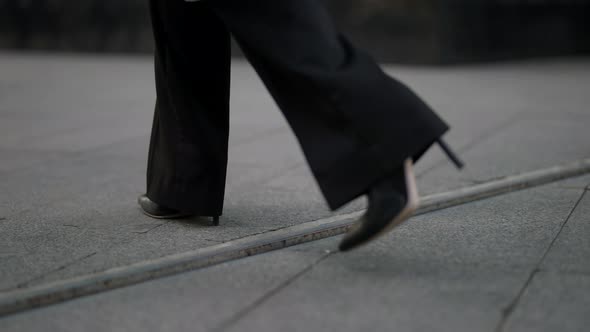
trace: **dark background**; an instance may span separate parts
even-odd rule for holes
[[[559,55],[588,54],[590,50],[589,24],[590,2],[580,0],[416,0],[322,0],[334,15],[338,25],[358,44],[368,49],[381,61],[392,62],[439,64]],[[152,52],[152,41],[146,0],[0,0],[0,48],[93,52]]]

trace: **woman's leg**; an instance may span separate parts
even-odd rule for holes
[[[331,208],[335,209],[366,192],[372,185],[400,169],[405,159],[412,157],[416,159],[448,129],[447,125],[415,94],[402,83],[386,75],[370,57],[352,45],[336,31],[329,16],[316,0],[202,0],[216,12],[235,37],[285,115],[296,135],[319,185]]]
[[[224,23],[212,12],[210,7],[201,3],[188,3],[181,0],[150,0],[153,29],[156,43],[155,66],[157,99],[150,145],[147,176],[147,196],[153,201],[166,207],[188,213],[206,216],[216,216],[222,213],[227,163],[227,151],[229,124],[230,35]]]

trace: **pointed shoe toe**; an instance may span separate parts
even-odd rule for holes
[[[377,184],[369,191],[368,196],[369,204],[366,212],[356,224],[347,234],[343,239],[339,246],[340,251],[348,251],[361,246],[389,232],[409,218],[417,208],[419,199],[412,167],[412,163],[409,159],[404,162],[404,167],[396,174],[391,178],[385,180]]]
[[[141,208],[141,210],[144,214],[153,218],[160,219],[174,219],[190,217],[191,214],[184,213],[180,211],[165,207],[156,203],[149,198],[145,195],[138,196],[138,203]]]

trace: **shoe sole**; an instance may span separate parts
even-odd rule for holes
[[[408,194],[408,199],[407,203],[399,214],[398,214],[381,230],[353,247],[347,249],[347,251],[357,248],[370,242],[390,232],[412,216],[414,212],[418,209],[420,200],[419,197],[411,159],[406,159],[404,162],[404,170],[407,194]]]
[[[159,216],[151,214],[143,209],[141,207],[140,210],[143,214],[148,216],[152,218],[159,219],[174,219],[187,218],[192,216],[193,215],[185,214],[178,214],[163,216]]]

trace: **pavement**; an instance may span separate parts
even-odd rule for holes
[[[0,331],[105,331],[356,331],[360,330],[431,331],[586,331],[590,317],[590,174],[417,216],[388,236],[348,255],[336,252],[338,236],[171,276],[0,318]],[[145,167],[154,96],[150,57],[0,53],[0,204],[0,295],[56,282],[272,232],[333,215],[324,202],[286,122],[247,62],[234,60],[232,81],[232,115],[226,204],[220,227],[211,227],[206,220],[158,221],[141,215],[134,200],[145,189]],[[421,195],[445,192],[590,157],[590,94],[590,60],[586,58],[560,58],[556,59],[448,67],[383,66],[390,73],[416,89],[453,127],[447,138],[469,166],[459,173],[433,148],[416,167]],[[335,213],[342,214],[361,210],[365,203],[361,198]]]

